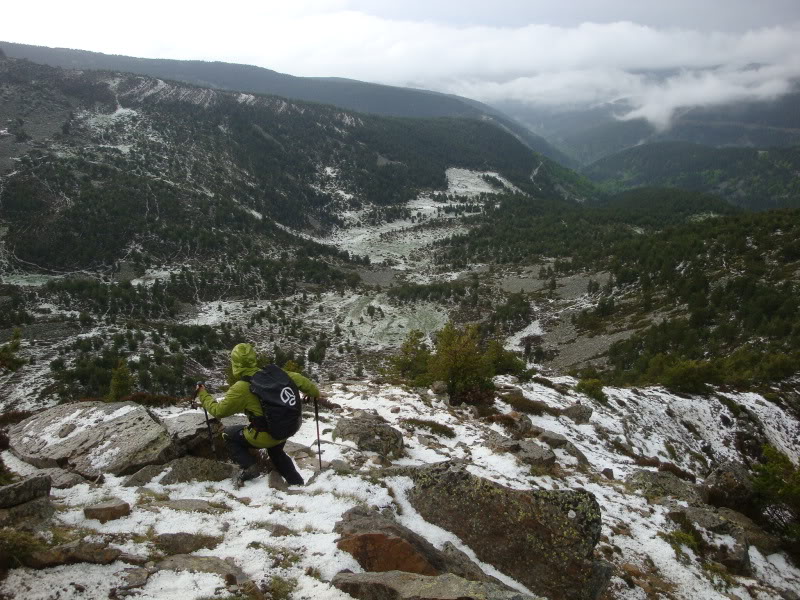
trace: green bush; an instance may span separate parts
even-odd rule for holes
[[[771,445],[766,445],[763,450],[765,462],[755,467],[754,487],[758,495],[758,501],[766,517],[771,524],[796,543],[800,543],[800,470],[787,456]]]
[[[581,379],[575,389],[575,390],[588,396],[603,404],[607,403],[608,399],[607,395],[603,392],[603,384],[599,379],[589,378]]]
[[[433,382],[439,380],[446,382],[451,403],[456,404],[471,401],[485,401],[486,397],[485,391],[491,390],[493,386],[491,379],[494,373],[491,364],[481,352],[479,346],[478,327],[468,326],[462,330],[449,323],[438,333],[435,352],[428,362],[428,374]]]
[[[432,381],[428,374],[428,369],[431,353],[424,341],[424,334],[418,330],[412,330],[408,334],[400,349],[399,353],[390,360],[390,373],[406,380],[417,386],[429,385]]]

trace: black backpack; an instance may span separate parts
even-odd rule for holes
[[[294,381],[280,368],[275,365],[267,365],[252,376],[245,376],[241,378],[250,383],[250,391],[258,397],[264,414],[264,417],[251,417],[251,426],[258,431],[265,431],[277,440],[284,440],[295,434],[299,430],[302,417],[302,405],[300,393]]]

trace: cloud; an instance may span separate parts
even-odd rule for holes
[[[247,2],[232,0],[224,5],[200,0],[190,5],[143,0],[123,15],[109,11],[109,3],[87,0],[79,13],[63,2],[37,4],[35,10],[48,12],[48,19],[37,18],[26,3],[13,3],[5,9],[6,17],[0,25],[0,39],[147,57],[218,60],[253,64],[296,75],[345,77],[395,85],[407,85],[460,94],[490,103],[510,99],[534,105],[592,104],[625,99],[631,108],[622,118],[646,118],[659,127],[667,127],[674,114],[684,108],[748,100],[767,100],[789,91],[792,80],[800,78],[800,24],[794,23],[745,31],[711,32],[688,28],[662,28],[625,21],[568,25],[525,24],[498,26],[452,24],[440,17],[435,21],[401,19],[367,13],[366,4],[343,0],[314,0],[307,2]],[[727,0],[718,10],[736,6]]]

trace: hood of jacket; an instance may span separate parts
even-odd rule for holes
[[[259,369],[257,362],[257,356],[255,350],[251,344],[241,343],[235,346],[231,353],[231,357],[232,373],[236,380],[240,380],[242,376],[253,376]]]

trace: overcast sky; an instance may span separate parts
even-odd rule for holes
[[[320,0],[175,2],[145,0],[134,2],[5,2],[0,21],[0,40],[154,58],[201,59],[253,64],[296,75],[335,76],[456,93],[491,103],[511,99],[526,103],[551,106],[627,99],[632,107],[626,117],[646,117],[659,126],[667,126],[673,114],[682,107],[774,98],[788,91],[800,74],[800,0]],[[656,70],[667,76],[654,78],[646,73]]]

